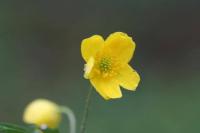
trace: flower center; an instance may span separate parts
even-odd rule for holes
[[[111,58],[105,57],[104,57],[100,60],[99,64],[99,68],[101,72],[106,73],[110,71],[112,67],[112,62]]]

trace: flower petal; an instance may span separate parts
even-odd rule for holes
[[[137,87],[140,81],[140,77],[137,72],[133,69],[128,64],[120,70],[120,73],[118,77],[117,77],[119,81],[120,85],[121,86],[126,89],[128,90],[132,90],[132,91],[136,90]]]
[[[94,35],[94,36],[84,39],[81,44],[81,50],[82,56],[86,62],[88,61],[90,57],[95,55],[103,46],[104,41],[102,37],[99,35]]]
[[[122,94],[118,83],[114,81],[106,79],[105,81],[105,79],[98,77],[100,78],[93,78],[90,80],[92,85],[93,85],[96,90],[103,98],[107,100],[110,99],[121,98],[122,96]]]
[[[131,59],[133,55],[135,48],[135,43],[132,39],[131,37],[130,37],[126,34],[122,32],[116,32],[112,34],[106,39],[105,44],[106,48],[108,48],[109,49],[111,54],[119,59],[121,62],[128,63]]]
[[[92,68],[93,70],[94,63],[95,61],[93,57],[90,57],[86,64],[84,66],[84,78],[89,79],[91,74]]]

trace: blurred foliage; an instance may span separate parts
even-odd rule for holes
[[[39,129],[35,126],[31,125],[33,126],[28,125],[30,126],[26,126],[26,127],[13,124],[9,123],[0,123],[0,133],[59,133],[58,129],[51,129],[47,128],[43,130]]]
[[[29,133],[27,129],[23,127],[21,127],[17,125],[12,124],[0,123],[0,132],[3,133]]]

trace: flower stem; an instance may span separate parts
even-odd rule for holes
[[[65,106],[61,106],[60,109],[62,113],[66,114],[69,120],[70,133],[76,133],[76,119],[74,114],[72,110],[69,108]]]
[[[84,110],[84,112],[81,125],[80,129],[80,133],[85,133],[87,118],[88,118],[89,108],[91,100],[92,89],[93,89],[91,85],[91,89],[90,87],[88,94],[86,98]]]

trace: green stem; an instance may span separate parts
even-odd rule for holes
[[[88,118],[89,108],[91,100],[92,88],[93,90],[92,86],[89,90],[88,94],[86,98],[84,112],[81,125],[80,129],[80,133],[85,133],[87,118]]]
[[[61,106],[60,108],[62,113],[66,114],[69,120],[69,124],[70,130],[69,128],[70,132],[71,133],[76,133],[76,119],[74,114],[72,110],[69,108],[65,106]]]

